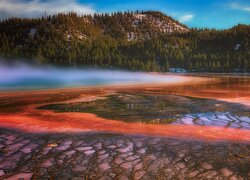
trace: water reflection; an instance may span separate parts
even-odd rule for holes
[[[171,94],[187,96],[203,98],[208,98],[220,100],[224,100],[230,102],[234,102],[239,103],[250,106],[250,76],[211,76],[209,82],[204,82],[189,84],[177,85],[171,86],[155,88],[152,88],[144,89],[148,92],[154,94]]]
[[[192,125],[211,126],[217,126],[235,128],[246,129],[250,129],[250,117],[244,116],[238,116],[229,112],[208,112],[206,113],[199,113],[189,114],[185,115],[175,122],[172,124],[181,124]]]

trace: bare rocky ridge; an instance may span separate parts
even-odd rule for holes
[[[147,11],[143,12],[136,11],[138,12],[131,12],[107,14],[97,14],[93,16],[86,16],[82,19],[81,23],[85,26],[93,26],[103,34],[112,36],[117,33],[118,38],[124,38],[130,41],[145,40],[155,36],[160,33],[166,34],[177,33],[185,33],[190,31],[186,26],[175,20],[171,17],[164,14],[160,12],[152,11]],[[78,29],[70,26],[65,30],[65,38],[69,41],[72,39],[77,39],[81,41],[87,40],[93,38],[87,34],[85,34]],[[63,23],[62,26],[58,26],[58,30],[61,31],[63,28]]]
[[[149,39],[159,33],[169,34],[174,33],[184,33],[189,32],[189,29],[184,25],[170,17],[160,12],[152,11],[147,11],[143,12],[136,11],[138,12],[129,12],[122,14],[123,13],[105,14],[97,15],[93,17],[89,15],[85,20],[86,24],[92,22],[93,25],[100,27],[102,32],[108,34],[116,28],[116,31],[120,31],[121,34],[125,35],[125,37],[129,41],[142,40]],[[103,24],[103,19],[108,22],[113,22],[111,23]]]

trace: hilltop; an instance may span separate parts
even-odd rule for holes
[[[98,36],[102,35],[109,36],[116,39],[122,39],[130,41],[143,40],[149,39],[156,36],[160,34],[184,33],[189,31],[187,27],[179,22],[168,16],[160,12],[152,11],[139,11],[135,12],[121,12],[109,14],[97,14],[91,15],[79,16],[75,13],[63,14],[59,14],[51,16],[46,16],[42,18],[38,19],[19,19],[15,18],[4,21],[1,24],[1,30],[6,32],[13,33],[17,30],[25,36],[30,35],[33,39],[35,35],[43,35],[46,31],[48,32],[59,33],[64,35],[65,40],[69,41],[72,40],[78,40],[82,41],[87,40],[92,40]]]
[[[41,64],[51,64],[71,66],[85,66],[111,68],[118,68],[134,70],[153,71],[166,71],[171,67],[179,67],[191,70],[222,71],[231,71],[235,69],[246,70],[250,69],[250,26],[246,25],[239,25],[230,29],[225,30],[203,29],[191,29],[170,17],[160,12],[154,11],[138,11],[134,12],[120,12],[109,14],[99,14],[79,16],[75,13],[61,14],[34,19],[25,19],[13,18],[0,22],[0,57],[32,59],[35,62]]]

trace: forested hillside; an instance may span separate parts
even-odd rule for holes
[[[127,69],[132,70],[155,71],[168,71],[170,67],[179,67],[195,71],[217,71],[221,72],[234,71],[250,71],[250,26],[246,25],[239,25],[227,30],[199,29],[190,29],[172,18],[161,13],[152,11],[138,12],[130,12],[107,14],[96,14],[92,16],[79,16],[75,13],[63,14],[59,14],[36,19],[20,19],[16,18],[5,20],[0,23],[0,57],[12,59],[18,58],[23,59],[28,59],[33,62],[40,64],[50,64],[79,67],[83,66]]]

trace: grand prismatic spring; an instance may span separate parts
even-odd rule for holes
[[[183,75],[142,73],[141,77],[134,74],[124,73],[113,82],[102,83],[99,77],[94,78],[99,82],[95,84],[74,83],[77,87],[39,85],[35,90],[19,86],[4,84],[0,96],[0,179],[6,179],[99,179],[239,179],[250,179],[250,77],[246,75],[219,74],[193,74]],[[125,82],[120,80],[128,77]],[[112,77],[118,77],[117,73]],[[35,82],[29,79],[29,83]],[[61,80],[56,82],[65,82]]]

